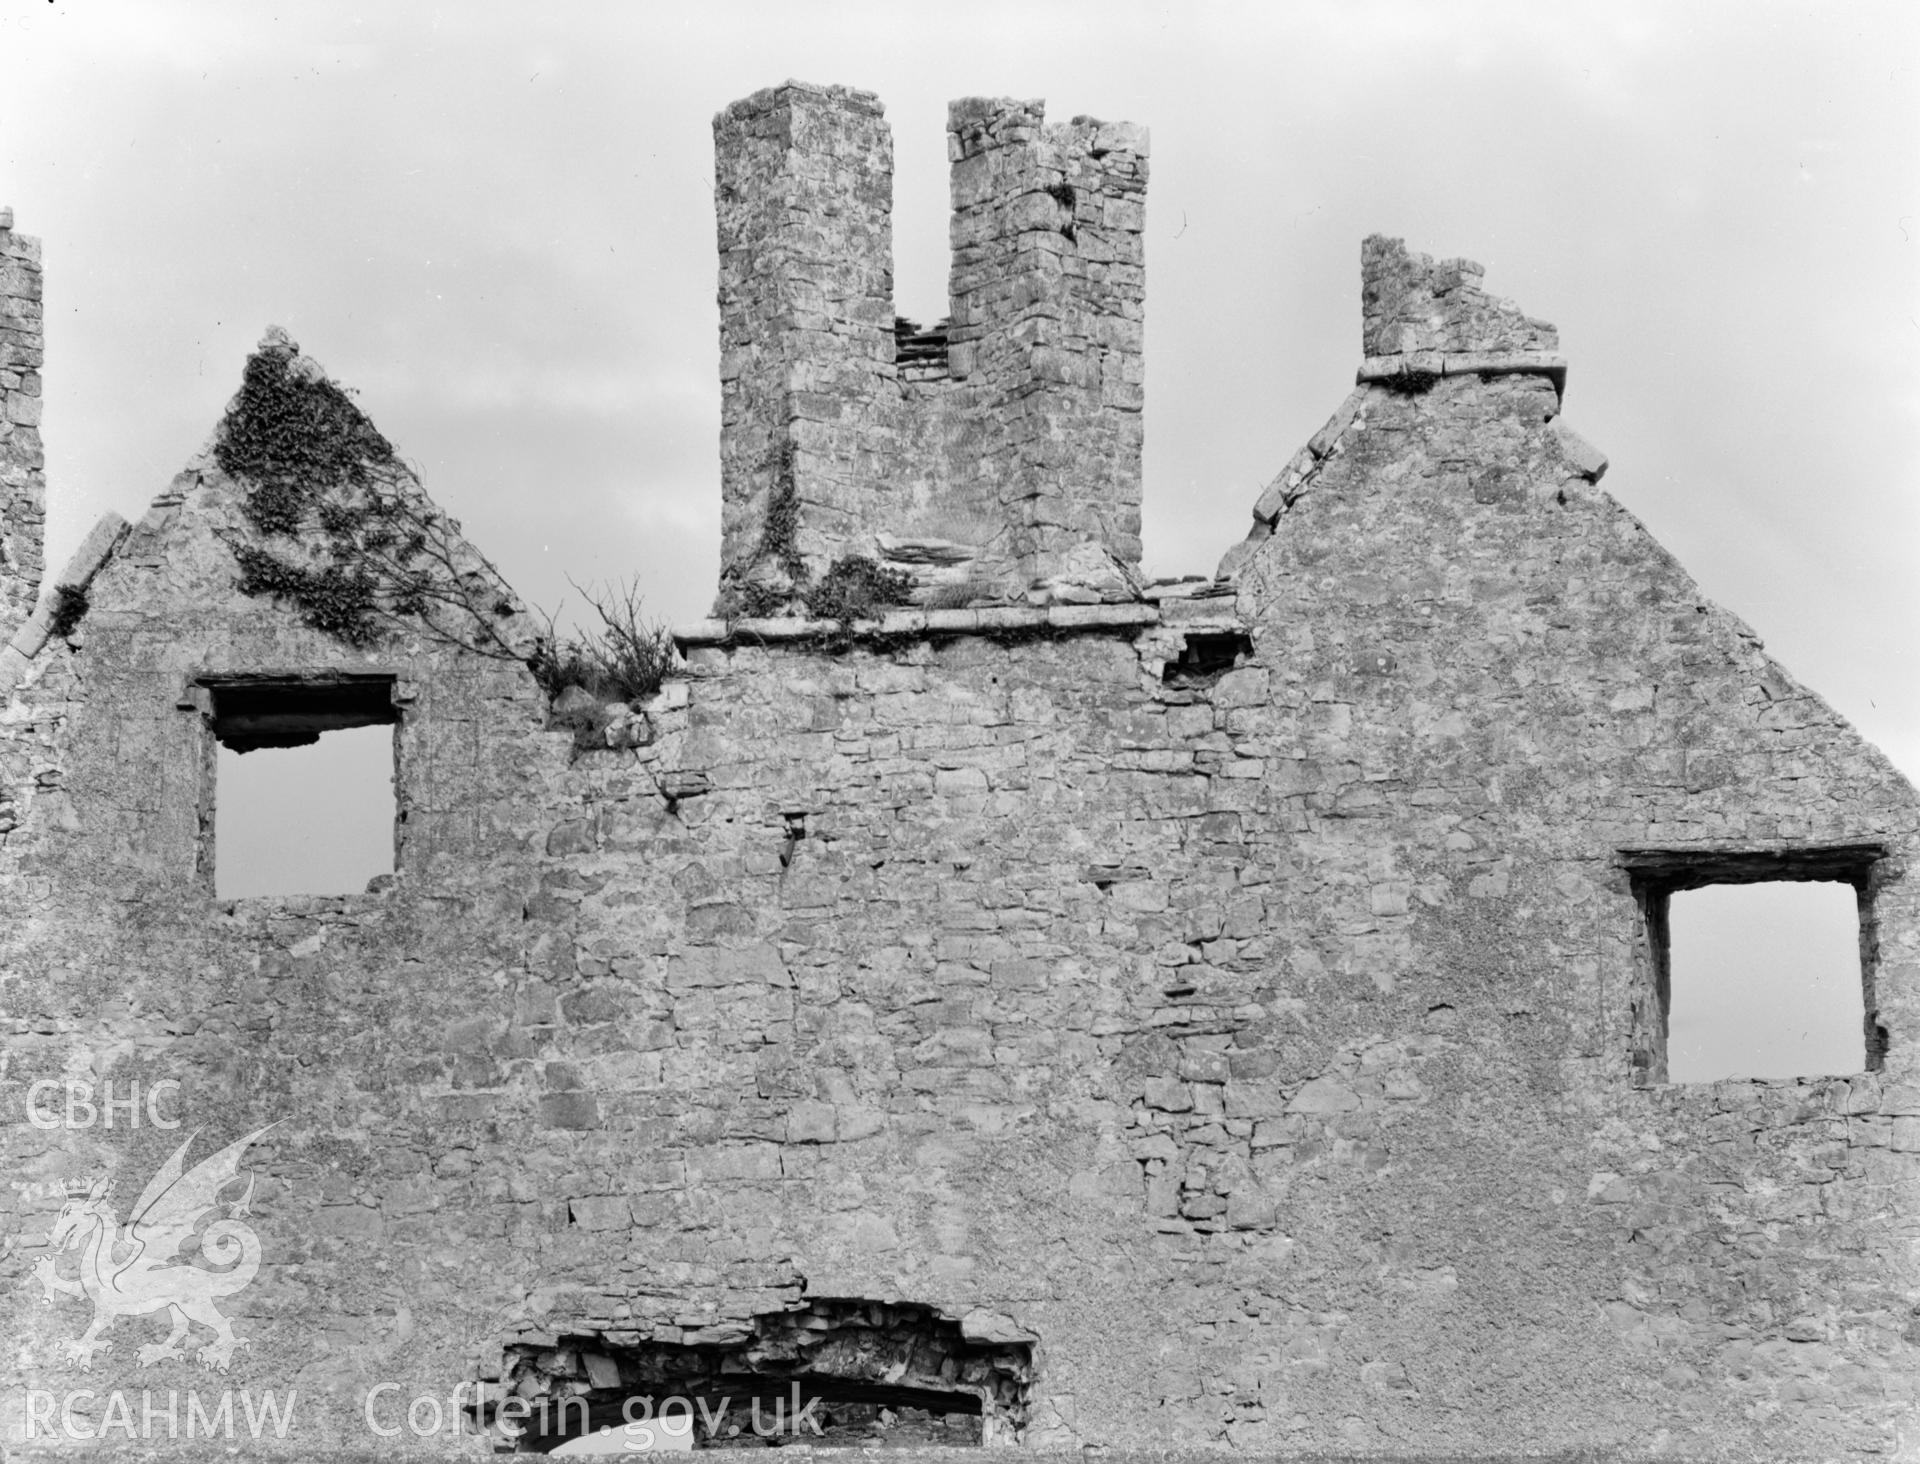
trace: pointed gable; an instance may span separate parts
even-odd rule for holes
[[[306,745],[327,731],[387,723],[395,728],[396,870],[455,870],[501,836],[517,840],[515,762],[544,733],[546,701],[527,665],[539,642],[517,598],[358,405],[281,331],[271,330],[248,361],[241,389],[209,439],[93,576],[70,656],[46,652],[28,676],[30,695],[65,715],[69,766],[56,831],[119,829],[122,833],[88,869],[110,880],[144,880],[211,893],[215,743],[235,752]],[[46,851],[56,864],[69,856],[58,839]]]
[[[205,447],[158,498],[130,538],[122,559],[145,573],[137,602],[149,615],[160,609],[191,622],[215,615],[278,622],[284,635],[315,634],[309,655],[435,650],[522,662],[533,650],[533,630],[512,590],[427,493],[412,469],[343,389],[278,327],[270,329],[246,364],[242,385]]]
[[[1273,682],[1274,795],[1289,802],[1318,868],[1347,872],[1346,892],[1318,911],[1333,944],[1342,929],[1377,927],[1371,977],[1388,984],[1459,961],[1534,970],[1525,1001],[1567,1023],[1596,1057],[1632,1030],[1632,1069],[1645,1082],[1663,1070],[1651,1015],[1654,976],[1634,952],[1635,929],[1589,904],[1603,889],[1623,896],[1643,868],[1725,868],[1724,856],[1779,863],[1785,878],[1841,878],[1805,862],[1808,850],[1850,850],[1847,876],[1871,882],[1880,923],[1920,921],[1920,899],[1867,870],[1878,854],[1915,850],[1920,821],[1914,790],[1885,757],[1765,652],[1753,630],[1714,603],[1634,517],[1597,484],[1607,460],[1560,422],[1565,371],[1551,329],[1479,290],[1479,266],[1408,253],[1398,241],[1370,240],[1364,249],[1367,357],[1358,389],[1262,495],[1249,539],[1228,553],[1221,575],[1235,582]],[[1423,921],[1379,917],[1381,872],[1356,827],[1395,844],[1390,885],[1436,892]],[[1524,955],[1532,909],[1563,912],[1554,950],[1596,952],[1595,959],[1539,961]],[[1912,971],[1882,971],[1880,1024],[1910,1001]],[[1497,940],[1472,927],[1496,910],[1515,925]]]

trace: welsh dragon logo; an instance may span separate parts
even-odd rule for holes
[[[245,1192],[238,1200],[220,1201],[220,1191],[238,1180],[240,1155],[273,1125],[268,1124],[182,1172],[185,1156],[198,1131],[189,1135],[148,1183],[123,1226],[108,1201],[113,1184],[103,1176],[82,1193],[73,1192],[53,1225],[47,1254],[36,1263],[34,1274],[46,1289],[45,1304],[52,1305],[57,1295],[83,1296],[94,1304],[94,1317],[82,1338],[62,1344],[68,1357],[90,1371],[94,1352],[110,1351],[114,1344],[100,1336],[120,1317],[171,1310],[172,1331],[163,1342],[140,1347],[136,1355],[142,1366],[186,1355],[181,1345],[195,1322],[215,1333],[194,1355],[206,1367],[225,1371],[236,1347],[247,1345],[213,1303],[242,1289],[256,1276],[261,1252],[257,1234],[238,1218],[249,1214],[254,1181],[249,1171]],[[59,1255],[79,1250],[78,1277],[59,1275]],[[212,1269],[181,1253],[197,1234],[199,1260],[224,1269]]]

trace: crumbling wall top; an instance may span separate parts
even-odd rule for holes
[[[1363,358],[1358,383],[1382,382],[1416,390],[1441,376],[1530,374],[1548,377],[1563,394],[1567,364],[1558,351],[1558,333],[1552,325],[1525,315],[1514,303],[1480,289],[1484,266],[1464,258],[1440,260],[1406,249],[1404,241],[1373,234],[1362,245]]]
[[[877,94],[870,91],[838,84],[817,84],[790,78],[780,84],[761,89],[724,107],[714,117],[714,127],[719,128],[727,124],[782,110],[791,97],[798,95],[829,104],[830,109],[884,116],[884,107]]]
[[[1374,234],[1363,241],[1363,355],[1373,357],[1423,352],[1494,353],[1558,350],[1558,333],[1551,324],[1526,316],[1515,304],[1480,288],[1484,266],[1464,258],[1439,260],[1407,249],[1403,241]]]

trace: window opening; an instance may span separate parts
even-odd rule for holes
[[[374,877],[393,874],[396,815],[392,677],[312,681],[239,681],[208,684],[212,730],[217,744],[214,773],[214,881],[216,898],[360,893]]]
[[[1768,883],[1714,886],[1673,894],[1668,917],[1671,973],[1668,1044],[1669,1081],[1696,1082],[1733,1078],[1779,1078],[1852,1073],[1865,1070],[1857,895],[1849,886],[1832,882]]]
[[[1189,632],[1184,636],[1179,656],[1165,663],[1162,682],[1171,686],[1199,686],[1209,684],[1253,656],[1252,636],[1244,631],[1221,631],[1217,632]]]
[[[1843,1075],[1882,1067],[1887,1031],[1878,1019],[1874,985],[1876,942],[1872,897],[1879,846],[1854,845],[1765,852],[1628,851],[1621,861],[1630,870],[1644,922],[1644,940],[1634,1004],[1633,1073],[1639,1085]]]

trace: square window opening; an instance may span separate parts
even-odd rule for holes
[[[1178,656],[1165,664],[1162,674],[1163,683],[1175,687],[1204,687],[1217,681],[1224,673],[1248,662],[1254,653],[1251,635],[1243,631],[1195,632],[1185,634]]]
[[[1792,1079],[1879,1071],[1886,1055],[1887,1031],[1878,1018],[1874,980],[1877,946],[1872,904],[1880,846],[1852,845],[1753,853],[1630,851],[1623,855],[1643,918],[1644,935],[1633,1009],[1632,1071],[1637,1086],[1743,1079]]]
[[[213,865],[216,898],[359,894],[376,878],[394,873],[396,825],[394,681],[390,676],[326,680],[207,682],[214,742]]]

